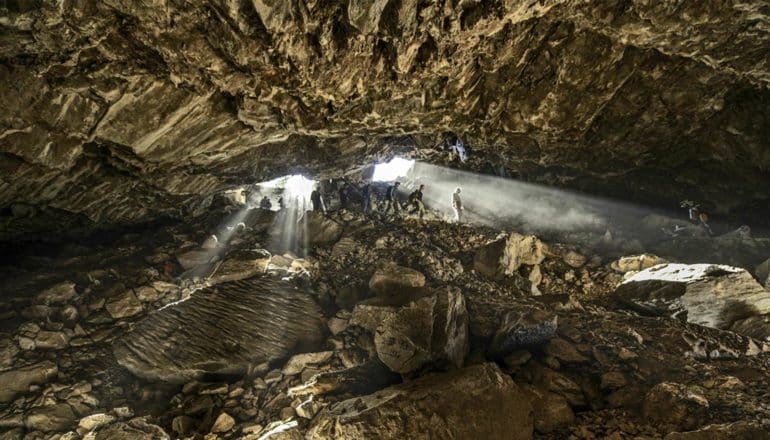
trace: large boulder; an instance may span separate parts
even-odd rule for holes
[[[761,340],[770,342],[770,313],[767,314],[757,315],[735,321],[730,328],[731,331]]]
[[[251,363],[259,363],[285,357],[295,352],[316,351],[323,340],[326,328],[322,312],[310,293],[298,290],[287,284],[271,278],[253,278],[246,280],[223,283],[195,292],[186,300],[164,308],[152,314],[142,321],[128,334],[115,342],[114,351],[117,362],[139,377],[174,382],[184,382],[196,379],[206,373],[220,373],[241,372]]]
[[[425,376],[413,381],[383,389],[373,394],[342,401],[321,412],[314,420],[305,438],[313,440],[330,439],[340,440],[369,439],[445,438],[450,439],[522,440],[531,438],[533,433],[532,410],[524,393],[509,376],[501,372],[495,364],[487,363],[445,373]]]
[[[765,289],[747,272],[743,269],[722,265],[696,264],[692,265],[678,264],[662,264],[639,272],[622,283],[613,294],[615,300],[620,304],[644,314],[656,316],[672,316],[682,318],[692,323],[720,329],[729,329],[736,321],[761,314],[770,313],[770,291]]]
[[[376,329],[374,340],[377,353],[382,362],[395,372],[404,374],[416,371],[429,364],[436,364],[440,366],[448,366],[461,367],[469,350],[468,331],[468,315],[463,295],[457,290],[445,289],[430,292],[405,304],[386,316]]]
[[[557,316],[551,312],[532,308],[512,310],[505,314],[499,327],[495,333],[488,351],[492,357],[501,357],[520,349],[528,349],[544,345],[555,336],[557,328]]]
[[[687,431],[699,428],[705,423],[710,405],[699,388],[676,383],[663,382],[656,385],[648,392],[643,401],[642,412],[644,418],[669,432],[678,431]]]
[[[56,376],[58,372],[57,364],[50,361],[45,361],[39,363],[26,366],[0,373],[0,402],[4,403],[12,401],[16,395],[25,392],[29,390],[30,385],[44,383]]]
[[[533,235],[523,235],[516,233],[512,233],[506,238],[501,238],[478,249],[474,258],[474,270],[490,278],[499,279],[514,273],[523,265],[535,266],[539,264],[545,259],[547,248],[545,244]]]
[[[305,234],[302,238],[311,246],[322,244],[334,243],[340,238],[343,232],[342,226],[338,223],[321,213],[322,212],[308,211],[304,218],[304,227],[300,229],[300,234]]]
[[[371,291],[379,295],[395,294],[405,289],[421,287],[425,286],[425,276],[417,270],[397,265],[391,261],[376,270],[370,279],[369,283],[369,287]]]

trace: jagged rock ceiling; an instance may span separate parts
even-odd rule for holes
[[[257,180],[296,167],[322,172],[358,165],[393,146],[408,143],[419,150],[439,147],[444,132],[459,133],[473,152],[476,166],[487,160],[502,162],[526,178],[593,190],[633,199],[672,201],[687,195],[711,202],[723,213],[767,207],[770,178],[770,89],[770,4],[755,0],[652,1],[648,0],[581,1],[577,0],[447,0],[3,0],[0,9],[0,207],[21,201],[80,213],[95,221],[134,221],[179,211],[180,201],[239,182]]]

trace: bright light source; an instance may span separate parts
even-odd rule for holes
[[[259,185],[266,188],[280,188],[284,190],[288,196],[295,197],[303,197],[308,198],[313,190],[316,183],[316,181],[309,179],[302,175],[298,174],[294,175],[290,175],[277,178],[270,181],[260,183]]]
[[[409,160],[398,157],[394,157],[390,162],[375,165],[375,168],[372,179],[375,181],[392,181],[400,177],[406,176],[411,169],[415,165],[415,160]]]

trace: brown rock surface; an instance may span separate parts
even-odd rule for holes
[[[421,438],[439,434],[445,438],[468,439],[480,438],[514,440],[531,438],[533,429],[532,410],[523,391],[493,364],[482,364],[446,373],[429,375],[407,383],[387,388],[373,394],[340,402],[317,416],[306,437],[310,439],[350,439],[373,438],[388,439]]]
[[[767,191],[751,190],[768,181],[767,121],[765,111],[769,85],[767,11],[763,2],[616,2],[587,2],[571,0],[481,2],[355,1],[348,2],[194,1],[168,1],[160,8],[140,2],[3,2],[0,83],[2,138],[0,206],[23,201],[85,214],[89,219],[134,220],[177,211],[179,200],[220,187],[240,177],[273,174],[304,155],[310,168],[321,170],[336,166],[340,157],[355,161],[390,142],[388,136],[406,134],[419,147],[435,147],[440,141],[434,134],[448,129],[460,133],[477,152],[544,180],[624,195],[678,201],[689,195],[712,201],[721,211],[767,206]],[[560,170],[557,178],[542,171],[549,168]]]

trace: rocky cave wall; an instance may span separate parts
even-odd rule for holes
[[[22,203],[66,211],[97,222],[134,222],[164,215],[179,215],[183,201],[233,184],[264,179],[295,168],[327,174],[365,163],[394,147],[408,145],[423,156],[441,147],[443,132],[459,133],[474,154],[470,167],[480,167],[485,160],[505,164],[514,174],[533,180],[590,190],[623,198],[671,204],[686,197],[710,203],[716,213],[760,213],[768,208],[770,103],[770,4],[757,0],[650,1],[506,0],[433,1],[417,0],[59,0],[0,0],[0,208]]]

